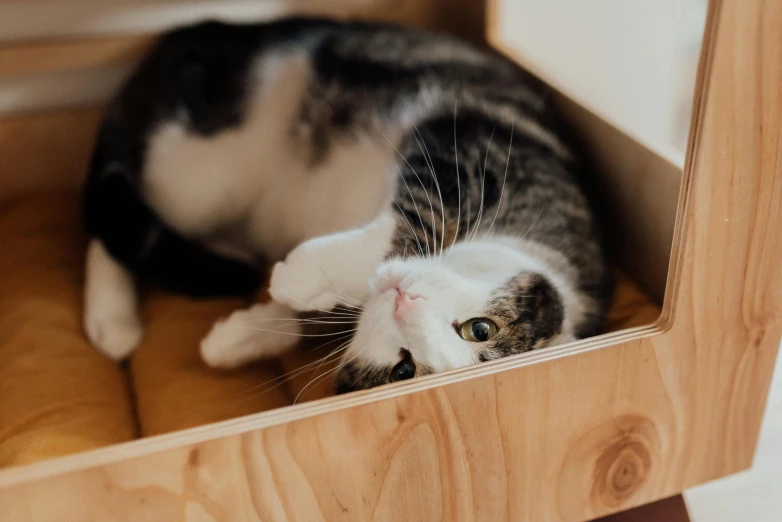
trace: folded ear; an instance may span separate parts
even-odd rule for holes
[[[518,298],[517,302],[520,319],[528,323],[532,330],[532,339],[548,339],[560,333],[564,317],[564,309],[560,294],[547,278],[540,274],[528,273],[521,275],[517,278],[518,290]]]

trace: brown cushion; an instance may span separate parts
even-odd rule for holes
[[[661,313],[661,307],[653,301],[630,279],[620,271],[615,271],[615,290],[614,301],[608,316],[606,327],[609,332],[646,325],[653,323],[658,319]]]
[[[87,450],[132,439],[136,433],[126,376],[118,366],[94,351],[82,333],[81,320],[83,245],[77,198],[71,193],[47,193],[24,198],[0,205],[0,361],[0,466],[26,463],[58,455]]]
[[[247,305],[244,301],[231,299],[194,301],[181,297],[156,293],[145,300],[144,311],[147,333],[141,345],[131,357],[130,367],[142,435],[147,436],[205,424],[280,407],[289,404],[289,397],[284,386],[273,387],[271,381],[281,374],[280,367],[276,361],[265,361],[236,370],[228,371],[210,369],[201,361],[198,348],[200,340],[206,335],[214,322],[234,310]]]

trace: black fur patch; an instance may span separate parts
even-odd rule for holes
[[[341,394],[359,390],[372,388],[389,382],[389,376],[393,365],[382,365],[370,364],[362,365],[354,361],[345,364],[338,373],[336,387],[337,394]]]
[[[337,374],[336,383],[336,393],[341,394],[349,392],[373,388],[390,382],[390,373],[395,365],[379,365],[372,363],[366,364],[352,361],[345,364]],[[433,368],[416,362],[416,378],[434,373]]]
[[[535,349],[541,341],[545,342],[560,333],[564,316],[564,310],[559,294],[543,275],[531,273],[522,273],[511,279],[504,287],[489,303],[486,309],[487,317],[497,317],[501,322],[499,332],[482,356],[491,359],[521,353]]]
[[[91,162],[84,193],[84,214],[88,232],[102,241],[111,255],[136,274],[169,290],[197,297],[252,294],[262,281],[258,267],[216,254],[169,227],[150,207],[140,193],[143,160],[149,135],[160,122],[179,118],[195,133],[208,136],[240,124],[243,119],[250,64],[266,48],[281,45],[317,24],[313,20],[293,19],[273,24],[234,25],[217,22],[206,22],[167,33],[128,81],[109,108],[101,128]]]

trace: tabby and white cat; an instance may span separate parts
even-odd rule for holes
[[[525,72],[499,55],[450,38],[397,27],[307,19],[289,19],[263,24],[235,25],[210,22],[167,33],[112,102],[100,131],[86,187],[85,211],[90,240],[87,256],[84,324],[92,343],[116,360],[128,356],[144,335],[138,312],[135,276],[195,297],[250,293],[259,286],[261,260],[276,262],[269,282],[272,301],[239,311],[216,325],[200,346],[203,359],[213,367],[234,367],[255,359],[277,355],[295,345],[302,323],[291,320],[302,311],[326,311],[345,305],[361,310],[355,336],[343,352],[337,383],[341,392],[461,367],[599,333],[610,298],[610,282],[596,222],[582,188],[585,170],[552,111],[542,86]]]

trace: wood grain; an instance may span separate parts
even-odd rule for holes
[[[8,521],[53,520],[315,520],[579,521],[614,512],[677,493],[686,487],[744,469],[751,462],[782,326],[782,270],[778,260],[782,252],[782,103],[778,87],[782,82],[782,3],[762,0],[726,0],[712,4],[675,239],[663,322],[653,332],[645,329],[443,374],[412,383],[331,399],[0,474],[0,509]]]
[[[33,42],[12,46],[0,46],[0,79],[18,76],[37,75],[110,67],[136,62],[150,47],[155,37],[151,35],[126,35],[121,36],[75,40]]]
[[[0,119],[0,149],[3,157],[0,163],[0,197],[8,198],[27,191],[44,188],[74,187],[81,183],[85,175],[102,110],[95,108],[70,108],[45,113],[10,116]]]
[[[556,99],[560,110],[583,138],[585,149],[595,167],[594,186],[601,207],[611,228],[610,239],[614,257],[621,268],[630,275],[643,289],[661,303],[664,296],[682,176],[682,168],[671,163],[561,94]]]

